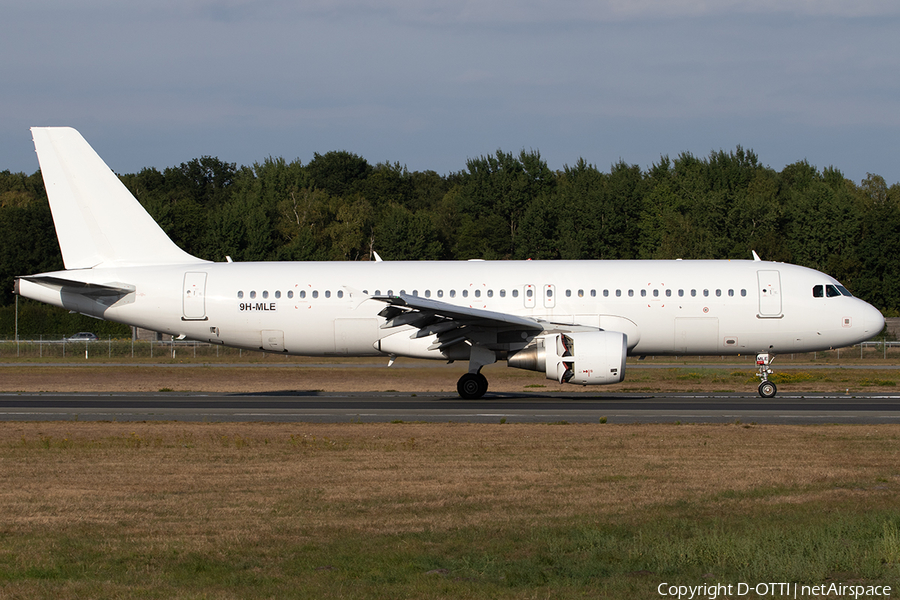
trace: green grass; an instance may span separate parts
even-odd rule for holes
[[[651,598],[660,583],[695,585],[704,583],[775,582],[818,583],[835,579],[898,586],[900,511],[883,508],[861,512],[849,504],[821,512],[802,505],[740,514],[715,514],[714,506],[698,500],[603,522],[585,514],[567,522],[455,529],[449,532],[423,532],[368,536],[348,531],[334,531],[327,542],[309,542],[302,526],[284,533],[282,540],[246,539],[213,544],[195,543],[160,544],[87,524],[25,537],[4,535],[0,547],[0,594],[6,597],[279,598],[584,598]]]

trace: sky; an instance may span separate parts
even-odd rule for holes
[[[464,170],[468,159],[497,152],[538,151],[552,170],[583,160],[605,171],[620,160],[646,169],[664,157],[748,148],[774,170],[803,159],[820,169],[833,166],[858,183],[870,173],[881,175],[890,185],[900,180],[900,2],[892,0],[411,0],[0,0],[0,170],[33,173],[38,167],[29,131],[30,126],[72,126],[79,130],[116,173],[134,173],[146,167],[166,168],[206,155],[247,166],[273,156],[308,163],[316,153],[347,149],[373,163],[400,163],[412,171],[434,170],[442,174]]]

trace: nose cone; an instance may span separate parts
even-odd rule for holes
[[[873,337],[881,333],[885,325],[885,321],[883,316],[879,310],[865,302],[862,312],[862,321],[864,332],[868,337],[866,339]]]

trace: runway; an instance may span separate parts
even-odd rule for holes
[[[727,422],[812,424],[825,423],[900,423],[900,395],[828,395],[824,394],[780,395],[773,399],[741,394],[545,394],[535,393],[515,394],[493,393],[478,401],[466,401],[446,393],[361,393],[285,392],[254,394],[194,394],[168,392],[162,393],[78,394],[42,393],[38,394],[10,393],[0,394],[0,421],[56,421],[61,420],[245,422],[455,422],[596,423],[605,418],[608,423],[719,423]]]

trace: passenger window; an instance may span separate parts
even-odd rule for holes
[[[318,298],[318,294],[319,294],[317,290],[314,290],[312,293],[312,298]]]
[[[489,290],[491,289],[487,290],[487,297],[491,298],[492,296],[493,298],[493,290]]]
[[[591,298],[596,297],[596,291],[597,290],[593,289],[591,291]]]
[[[456,291],[454,290],[450,290],[449,295],[451,298],[455,298],[456,294]]]
[[[512,292],[512,296],[515,298],[517,298],[519,294],[518,289],[513,289]]]
[[[468,290],[463,290],[462,293],[463,298],[468,297]]]
[[[375,296],[379,296],[381,295],[380,290],[375,289],[374,294]]]
[[[716,291],[716,295],[717,297],[721,297],[722,293],[721,289],[717,289]]]
[[[393,295],[393,291],[389,289],[386,293],[388,296],[392,296]],[[414,294],[415,296],[415,291]]]
[[[305,290],[301,290],[299,294],[299,295],[301,299],[305,299],[306,297],[306,292]]]
[[[476,289],[474,292],[474,296],[477,298],[479,298],[481,295],[481,290]]]
[[[667,297],[671,297],[672,293],[672,291],[671,289],[667,289],[666,291],[666,295]]]
[[[616,292],[616,297],[621,297],[621,290],[617,289]]]
[[[567,289],[566,292],[566,297],[571,297],[571,290]]]
[[[256,297],[256,293],[255,291],[251,291],[250,293],[250,297],[251,299],[255,299]]]
[[[330,298],[331,296],[331,294],[330,290],[326,290],[325,293],[325,298]]]
[[[290,290],[287,292],[287,296],[289,299],[293,298],[294,294],[292,290]]]
[[[425,298],[430,298],[431,296],[431,294],[430,290],[426,290],[425,293]]]
[[[679,289],[678,291],[678,295],[679,297],[683,297],[684,295],[684,291],[683,289]]]
[[[653,292],[653,296],[655,297],[659,297],[659,291],[658,289],[654,289]]]
[[[647,293],[647,291],[646,289],[642,289],[640,293],[641,295],[641,297],[646,297]]]
[[[549,288],[546,290],[546,294],[547,298],[551,298],[553,295],[553,290]]]
[[[733,289],[729,289],[728,291],[728,295],[729,297],[733,297],[734,295],[734,291]]]
[[[629,297],[633,297],[634,295],[634,290],[630,289],[628,291],[628,295]]]
[[[281,294],[280,290],[277,290],[274,294],[274,295],[276,299],[280,299],[281,298]]]
[[[741,295],[742,297],[746,297],[747,295],[747,290],[745,289],[741,289]]]
[[[708,289],[704,289],[703,291],[703,295],[704,297],[708,297],[709,295],[709,291]]]
[[[262,298],[267,299],[269,295],[268,291],[263,291],[262,294]]]
[[[532,289],[528,289],[526,292],[526,295],[529,299],[533,297],[533,291]]]
[[[443,296],[443,290],[438,290],[437,292],[437,296],[438,298],[442,298]]]
[[[506,291],[505,289],[501,289],[499,293],[500,297],[502,298],[506,297]]]
[[[583,297],[584,295],[584,291],[580,289],[578,291],[578,297]]]
[[[338,291],[337,292],[337,297],[339,298],[343,298],[343,292],[344,291],[340,290]]]
[[[242,299],[244,295],[243,291],[238,291],[237,296],[238,299]]]
[[[692,289],[691,291],[691,295],[692,297],[696,297],[697,293],[696,289]]]

